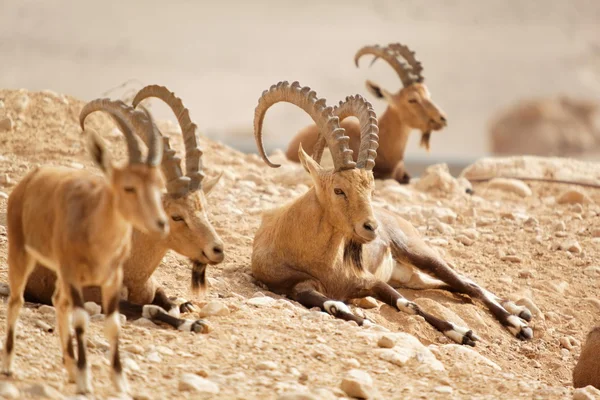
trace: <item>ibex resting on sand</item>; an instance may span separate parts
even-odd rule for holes
[[[300,145],[299,158],[315,184],[305,194],[288,204],[265,213],[253,243],[252,268],[254,277],[266,284],[271,291],[288,296],[307,307],[318,307],[336,317],[363,325],[367,320],[352,314],[344,302],[350,299],[372,296],[401,311],[422,316],[427,322],[457,343],[474,345],[477,337],[472,331],[431,315],[398,293],[392,286],[402,286],[414,289],[448,288],[481,300],[498,320],[518,339],[531,339],[534,333],[525,323],[532,318],[529,310],[499,298],[453,270],[433,249],[423,242],[415,228],[408,222],[392,212],[371,206],[371,198],[374,187],[373,173],[378,143],[376,116],[370,104],[359,96],[349,98],[335,110],[326,106],[326,99],[318,99],[314,91],[295,83],[280,82],[263,93],[255,110],[254,129],[258,150],[264,161],[271,167],[280,167],[271,162],[265,153],[262,141],[262,126],[267,109],[274,104],[283,101],[294,104],[306,111],[316,124],[333,157],[334,170],[325,170],[319,165],[322,149],[317,148],[312,160]],[[349,146],[349,140],[335,115],[354,115],[358,117],[362,131],[357,161],[353,162],[353,153]],[[418,270],[438,278],[433,279]]]
[[[119,357],[118,338],[120,327],[118,307],[123,275],[123,264],[130,252],[132,225],[149,234],[168,235],[169,225],[160,200],[160,193],[165,184],[158,168],[162,155],[162,143],[157,131],[138,132],[138,128],[148,117],[121,102],[99,99],[88,103],[80,113],[80,122],[82,129],[87,116],[96,111],[105,111],[113,116],[126,137],[130,160],[124,167],[114,167],[100,137],[87,130],[89,152],[106,177],[96,175],[88,171],[54,167],[38,167],[23,178],[9,196],[7,208],[8,254],[10,294],[7,311],[7,332],[2,369],[5,374],[10,375],[14,351],[16,324],[24,300],[23,295],[27,279],[38,261],[58,275],[57,285],[52,301],[56,308],[56,317],[64,363],[71,380],[75,380],[78,393],[91,393],[90,371],[86,358],[86,331],[89,319],[84,307],[82,288],[91,285],[101,286],[102,304],[106,315],[105,332],[110,343],[110,354],[113,382],[119,392],[127,392],[127,383]],[[145,163],[133,133],[148,137],[149,149]],[[71,313],[79,352],[76,361],[72,344],[71,325]]]
[[[123,284],[128,294],[128,302],[122,302],[121,307],[127,315],[138,317],[142,316],[167,323],[179,330],[190,330],[196,332],[206,332],[209,326],[202,320],[187,320],[179,318],[180,312],[192,311],[191,303],[175,304],[158,284],[152,275],[169,249],[190,258],[193,265],[192,278],[192,290],[204,289],[205,283],[205,270],[207,264],[217,264],[223,261],[224,255],[223,243],[208,219],[206,196],[218,181],[220,176],[204,182],[201,159],[202,153],[197,144],[197,126],[191,121],[188,109],[184,107],[182,101],[166,88],[161,86],[152,85],[144,88],[138,92],[133,101],[134,108],[146,98],[156,97],[164,101],[174,111],[182,130],[186,151],[186,175],[182,174],[181,160],[170,146],[168,137],[162,136],[164,147],[164,154],[162,160],[162,169],[167,181],[167,193],[163,195],[162,201],[164,209],[171,220],[169,234],[163,238],[147,234],[134,229],[132,237],[131,255],[125,262],[123,268]],[[25,289],[27,298],[39,302],[49,304],[54,290],[56,274],[38,264]],[[85,301],[100,302],[100,292],[95,288],[85,288],[84,293]],[[152,125],[151,117],[147,122]]]
[[[379,119],[379,149],[373,174],[376,179],[394,179],[401,183],[409,183],[411,177],[404,171],[404,156],[410,132],[413,128],[421,131],[422,135],[420,144],[428,150],[431,131],[441,129],[447,125],[446,115],[432,101],[429,91],[423,82],[422,66],[410,49],[402,44],[396,43],[386,47],[374,46],[365,46],[355,54],[355,63],[358,68],[360,57],[371,54],[375,56],[373,62],[380,58],[386,61],[395,71],[401,80],[404,87],[394,94],[367,80],[367,87],[372,94],[378,98],[382,98],[388,103],[388,107]],[[299,162],[298,148],[300,143],[309,154],[313,153],[319,131],[315,124],[302,129],[291,141],[286,152],[287,159]],[[341,125],[349,139],[349,148],[355,153],[359,152],[361,127],[360,122],[337,115]],[[404,58],[409,65],[401,61],[400,57]]]

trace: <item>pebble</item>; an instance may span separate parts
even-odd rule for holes
[[[496,178],[490,180],[488,187],[501,190],[519,195],[521,197],[528,197],[532,195],[532,191],[527,184],[522,181],[514,179]]]
[[[133,354],[142,354],[144,353],[144,349],[142,346],[135,344],[130,344],[123,347],[124,351],[126,351]]]
[[[84,304],[84,308],[88,313],[91,316],[98,315],[96,314],[101,314],[101,306],[94,302],[89,301],[91,302],[85,302]]]
[[[492,368],[497,371],[501,371],[501,367],[497,364],[470,347],[456,344],[449,344],[440,346],[438,351],[449,359],[454,363],[454,368],[469,370],[473,368],[477,368],[478,365],[484,365]]]
[[[583,388],[579,388],[574,391],[573,394],[573,400],[596,400],[600,399],[600,390],[599,390],[594,387],[590,385]]]
[[[474,240],[465,235],[461,234],[461,235],[456,236],[456,240],[466,246],[471,246],[474,242]]]
[[[500,257],[500,258],[502,261],[506,261],[514,263],[520,263],[523,261],[522,257],[521,257],[517,255],[505,255]],[[520,275],[521,277],[521,274]]]
[[[600,267],[596,266],[589,266],[583,270],[583,274],[587,276],[594,277],[600,276]]]
[[[600,228],[593,228],[591,234],[592,232],[592,237],[595,238],[600,238]]]
[[[8,199],[9,195],[6,193],[2,191],[0,191],[0,198],[7,199]]]
[[[125,368],[130,371],[140,371],[140,367],[136,361],[130,358],[125,358],[123,363],[124,363]]]
[[[27,95],[23,95],[14,101],[14,105],[15,109],[19,114],[25,111],[29,105],[30,101],[29,97]]]
[[[588,204],[593,202],[586,192],[576,189],[571,189],[561,194],[557,199],[557,204]]]
[[[152,351],[146,355],[146,359],[149,361],[157,363],[161,363],[162,362],[162,358],[158,352],[156,351]]]
[[[566,231],[566,226],[564,222],[562,221],[560,221],[556,223],[553,228],[554,228],[554,231]]]
[[[1,119],[0,120],[0,132],[11,131],[12,131],[13,127],[13,122],[11,118],[10,117],[6,117]]]
[[[318,400],[322,398],[323,397],[318,397],[309,393],[305,392],[292,392],[294,393],[289,393],[283,394],[278,397],[277,396],[277,400]]]
[[[165,346],[159,345],[160,346],[156,346],[156,351],[163,355],[171,356],[175,355],[175,352],[170,348]]]
[[[140,318],[138,319],[133,321],[132,324],[136,326],[148,328],[158,328],[158,327],[155,323],[150,320],[146,318]]]
[[[438,393],[449,394],[450,394],[453,392],[453,388],[449,386],[438,386],[434,388],[434,391]]]
[[[395,343],[394,338],[388,335],[384,335],[379,338],[379,339],[377,343],[378,347],[385,348],[389,349],[394,347]]]
[[[43,305],[39,307],[38,310],[41,314],[53,315],[53,317],[56,313],[55,308],[51,306],[47,305]]]
[[[259,370],[273,370],[277,369],[277,365],[275,362],[271,361],[264,361],[257,364],[256,368]]]
[[[230,314],[229,308],[223,303],[219,301],[211,301],[203,307],[199,312],[199,316],[202,318],[210,316],[226,316]]]
[[[432,218],[431,224],[436,231],[442,234],[449,235],[454,235],[454,230],[451,226],[446,223],[442,222],[436,218]]]
[[[17,387],[11,383],[6,381],[0,381],[0,398],[5,399],[15,399],[20,397],[20,393]]]
[[[322,343],[318,343],[313,346],[312,345],[311,356],[322,361],[327,361],[336,357],[335,351],[330,347]]]
[[[54,328],[43,320],[36,320],[35,323],[41,330],[48,333],[52,333],[54,330]]]
[[[188,373],[184,373],[180,378],[178,387],[180,391],[189,391],[197,393],[206,394],[218,394],[220,390],[217,384],[209,380],[194,374]]]
[[[476,229],[472,228],[468,228],[461,231],[460,233],[470,239],[474,240],[478,239],[480,235],[478,231]]]
[[[580,342],[574,338],[570,336],[564,336],[566,337],[561,337],[559,340],[560,346],[564,348],[564,349],[571,350],[575,347],[580,345]]]
[[[376,394],[372,379],[368,373],[362,370],[351,369],[342,380],[340,387],[349,397],[367,399],[373,398]]]
[[[63,398],[62,394],[52,387],[48,385],[40,383],[36,383],[28,387],[23,391],[29,394],[34,396],[52,399],[61,399]]]
[[[426,347],[415,337],[409,334],[401,332],[387,334],[394,339],[395,345],[392,349],[386,348],[373,350],[378,357],[383,360],[399,366],[403,366],[415,359],[420,364],[426,365],[430,369],[436,371],[443,371],[444,367],[442,363],[438,361],[430,349]]]
[[[565,250],[570,252],[573,253],[578,254],[582,252],[582,248],[580,244],[575,240],[574,239],[570,239],[561,243],[559,247],[561,250]]]
[[[358,307],[365,309],[370,309],[377,308],[378,306],[377,300],[372,297],[368,296],[366,297],[352,300],[352,304]]]
[[[446,246],[449,244],[448,240],[440,238],[432,238],[434,239],[430,239],[429,242],[431,245],[438,246]]]
[[[270,297],[266,296],[261,296],[263,297],[254,297],[246,301],[247,304],[252,305],[258,307],[271,307],[275,305],[276,304],[276,300]]]

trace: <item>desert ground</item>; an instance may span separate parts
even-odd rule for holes
[[[360,386],[376,399],[415,398],[508,398],[560,399],[572,397],[571,374],[587,331],[598,322],[600,271],[597,262],[600,251],[600,190],[576,186],[529,182],[498,186],[489,183],[473,184],[474,194],[467,194],[468,178],[526,172],[531,176],[598,182],[600,170],[597,164],[565,159],[523,157],[478,160],[457,179],[446,173],[443,165],[434,166],[407,187],[392,181],[377,181],[374,202],[406,217],[455,268],[498,295],[528,305],[533,313],[534,340],[519,341],[503,328],[479,302],[440,291],[400,291],[427,310],[474,330],[482,339],[474,349],[453,344],[418,317],[400,313],[381,303],[367,310],[351,305],[353,312],[365,315],[378,325],[368,328],[341,321],[273,294],[252,277],[250,259],[253,236],[260,223],[262,211],[282,204],[308,190],[310,178],[299,165],[286,162],[279,151],[273,157],[284,164],[280,169],[270,169],[254,154],[244,154],[223,144],[203,137],[201,141],[207,175],[223,174],[222,180],[209,198],[211,219],[226,246],[224,263],[208,268],[209,292],[202,298],[192,298],[189,288],[191,271],[186,259],[169,252],[156,274],[170,295],[191,300],[198,310],[186,318],[207,314],[213,330],[207,334],[183,333],[144,319],[124,324],[120,341],[134,399],[199,398],[334,399],[347,397],[340,383],[356,370],[364,371],[373,380]],[[0,119],[10,117],[14,125],[0,134],[0,282],[6,282],[6,199],[16,183],[31,169],[45,164],[95,169],[83,148],[78,116],[83,101],[51,91],[0,90]],[[35,393],[53,398],[74,397],[76,388],[66,380],[56,333],[48,332],[42,327],[54,325],[53,309],[28,303],[23,310],[16,342],[15,376],[0,379],[0,390],[10,390],[21,398],[33,398]],[[105,399],[113,395],[101,316],[93,316],[89,339],[95,397]],[[124,141],[109,117],[93,116],[90,124],[107,140],[116,159],[124,159]],[[162,121],[159,126],[177,148],[182,149],[181,135],[175,123]],[[0,336],[5,337],[5,307],[0,306]]]

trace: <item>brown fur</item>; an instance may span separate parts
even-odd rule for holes
[[[580,357],[573,373],[573,386],[576,388],[584,387],[590,385],[600,389],[600,325],[591,330],[582,349]]]
[[[442,129],[446,124],[446,116],[432,101],[427,87],[422,83],[414,83],[394,94],[390,93],[371,82],[367,82],[367,86],[374,95],[385,100],[389,104],[384,113],[378,118],[379,136],[379,147],[377,151],[376,165],[372,171],[376,179],[386,179],[391,178],[403,183],[407,183],[409,178],[405,171],[403,162],[410,131],[417,128],[427,138],[420,143],[429,150],[429,132]],[[291,141],[286,152],[286,157],[292,161],[299,162],[298,149],[300,142],[307,152],[311,154],[317,139],[318,130],[316,125],[311,125],[300,131]],[[350,138],[350,147],[357,155],[360,143],[360,125],[355,118],[347,118],[340,124]]]

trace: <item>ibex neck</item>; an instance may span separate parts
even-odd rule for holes
[[[393,160],[397,163],[398,161],[402,160],[406,147],[411,129],[409,126],[402,121],[396,110],[388,106],[379,119],[379,141],[378,156],[380,153],[384,160]]]
[[[126,261],[126,265],[124,269],[124,284],[128,286],[142,282],[146,282],[154,272],[169,249],[164,244],[164,240],[147,235],[137,230],[133,230],[132,239],[132,248],[130,258]]]

